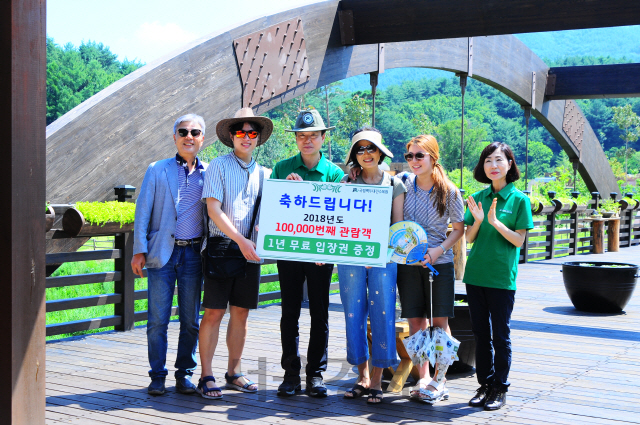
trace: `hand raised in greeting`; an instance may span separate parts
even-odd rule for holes
[[[477,204],[472,196],[469,196],[467,205],[475,220],[480,223],[483,221],[484,217],[484,212],[482,208],[482,203],[480,202]]]

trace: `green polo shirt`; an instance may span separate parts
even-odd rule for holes
[[[533,223],[529,198],[515,187],[512,182],[495,195],[491,186],[472,195],[476,203],[481,202],[484,213],[484,219],[480,227],[467,260],[463,281],[464,283],[478,286],[502,289],[516,290],[516,280],[518,268],[520,249],[504,238],[487,220],[488,215],[493,199],[497,196],[496,217],[511,230],[532,229]],[[464,220],[465,225],[471,225],[476,221],[467,207]]]
[[[290,173],[295,173],[301,176],[303,180],[308,181],[333,182],[340,182],[345,173],[336,165],[329,161],[320,153],[321,157],[317,165],[310,169],[305,166],[300,153],[295,156],[278,162],[275,166],[271,175],[271,179],[285,179]]]

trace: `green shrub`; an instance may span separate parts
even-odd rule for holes
[[[135,204],[127,202],[110,201],[108,202],[77,202],[74,207],[81,212],[87,222],[96,225],[100,225],[109,222],[120,222],[121,225],[135,222],[134,221],[135,215]]]
[[[611,199],[605,199],[600,202],[598,210],[600,212],[615,212],[615,213],[619,212],[620,208],[619,202]]]

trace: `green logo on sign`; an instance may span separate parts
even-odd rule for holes
[[[325,184],[313,183],[314,191],[314,192],[329,191],[333,192],[334,193],[338,193],[340,192],[343,185],[337,185]]]

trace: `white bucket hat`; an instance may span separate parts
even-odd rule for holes
[[[367,130],[359,132],[353,136],[351,141],[351,145],[347,153],[345,161],[345,165],[349,163],[354,146],[361,140],[365,140],[369,141],[375,145],[380,151],[388,157],[393,158],[393,154],[382,144],[382,135],[375,131]]]

